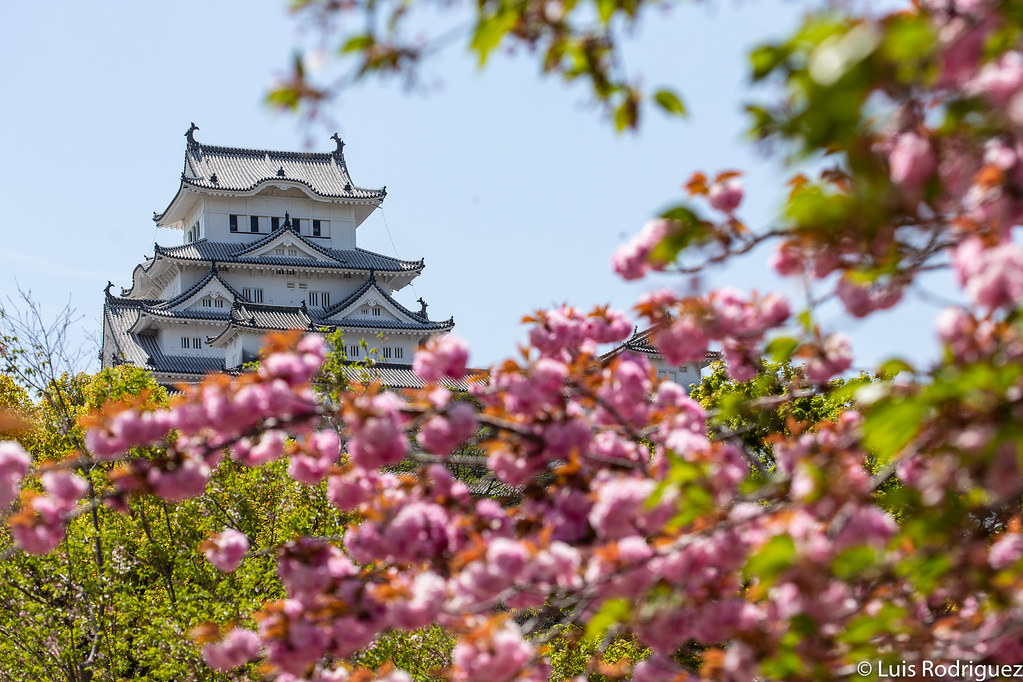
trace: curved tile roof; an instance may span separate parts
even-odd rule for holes
[[[189,375],[203,375],[212,371],[224,371],[224,360],[220,358],[201,357],[181,355],[168,355],[163,352],[155,336],[150,334],[133,334],[128,331],[138,320],[143,311],[143,306],[137,305],[138,301],[109,297],[104,307],[104,317],[111,330],[119,361],[158,372]]]
[[[277,238],[285,228],[281,228],[253,244],[239,244],[227,242],[214,242],[203,239],[178,246],[166,247],[155,244],[155,254],[182,260],[278,266],[285,267],[311,267],[356,270],[373,270],[383,272],[421,272],[425,266],[424,261],[406,261],[363,249],[332,249],[313,244],[299,235],[291,233],[306,246],[326,256],[326,260],[270,255],[250,256],[246,255]]]
[[[376,289],[380,296],[386,300],[400,312],[410,318],[413,322],[403,322],[395,320],[379,320],[362,318],[345,320],[345,325],[358,328],[411,329],[434,330],[451,329],[454,325],[453,317],[445,321],[432,321],[416,312],[407,309],[397,301],[385,290],[377,284],[375,277],[371,275],[359,288],[340,301],[325,309],[323,313],[323,319],[327,320],[352,305],[371,288]]]
[[[155,308],[168,310],[189,299],[205,287],[214,278],[231,293],[234,298],[245,300],[242,294],[223,279],[220,275],[214,262],[207,273],[199,280],[190,287],[175,297],[159,304]]]
[[[401,365],[390,363],[377,362],[372,364],[360,363],[347,364],[343,365],[343,370],[347,379],[354,383],[366,383],[377,381],[386,386],[393,388],[422,388],[426,383],[407,365]],[[441,382],[451,389],[466,391],[470,389],[472,382],[468,378],[455,381],[445,378]],[[485,373],[474,370],[469,370],[473,373],[482,377]]]
[[[304,185],[314,194],[326,198],[383,199],[386,195],[386,188],[370,189],[355,186],[348,171],[343,153],[343,142],[335,135],[336,149],[329,153],[307,153],[224,147],[203,144],[194,140],[194,131],[199,129],[193,123],[188,133],[182,183],[208,190],[248,192],[267,182],[289,181]]]
[[[646,355],[660,357],[660,352],[651,344],[651,337],[656,327],[651,327],[642,331],[635,330],[632,336],[611,350],[600,356],[600,360],[606,362],[623,352],[629,351]],[[718,351],[708,350],[705,354],[705,362],[712,362],[721,359],[722,353]]]

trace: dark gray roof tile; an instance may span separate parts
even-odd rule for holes
[[[225,191],[251,191],[265,182],[288,181],[300,183],[319,196],[328,198],[383,199],[386,195],[386,188],[370,189],[355,186],[348,171],[340,145],[336,151],[329,153],[308,153],[234,148],[200,144],[191,138],[186,150],[185,166],[182,178],[183,183],[206,189]]]
[[[203,239],[178,246],[166,247],[156,244],[154,253],[181,260],[278,266],[285,267],[311,267],[352,270],[373,270],[383,272],[420,272],[424,267],[424,261],[406,261],[359,248],[342,250],[322,247],[296,235],[305,245],[326,256],[329,260],[289,257],[273,255],[252,256],[248,254],[276,238],[284,228],[280,228],[266,238],[250,244],[238,244],[223,242],[213,242]]]

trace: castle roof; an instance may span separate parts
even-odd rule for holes
[[[262,247],[277,239],[286,228],[280,228],[265,238],[251,244],[208,241],[204,238],[184,245],[166,247],[155,244],[155,255],[179,260],[300,267],[313,267],[354,270],[373,270],[383,272],[421,272],[424,267],[424,261],[406,261],[359,248],[351,249],[335,249],[320,246],[291,231],[287,231],[291,237],[324,257],[316,259],[254,253]]]
[[[154,333],[129,333],[146,311],[146,306],[137,300],[116,298],[111,296],[106,299],[104,307],[104,321],[112,333],[111,337],[115,345],[117,362],[130,364],[166,375],[181,375],[182,378],[224,370],[225,364],[223,358],[215,358],[164,354]]]
[[[154,214],[154,221],[163,224],[184,190],[191,189],[204,193],[251,195],[257,192],[265,185],[298,186],[311,196],[332,200],[346,200],[353,203],[379,204],[386,197],[386,187],[377,189],[359,187],[354,184],[347,168],[343,153],[344,144],[336,133],[333,138],[337,146],[333,152],[325,153],[291,152],[206,145],[195,140],[194,133],[198,128],[193,122],[185,135],[187,139],[184,163],[179,190],[163,213]]]
[[[448,330],[454,327],[453,317],[443,321],[431,321],[422,313],[412,311],[400,304],[377,282],[375,276],[371,275],[360,287],[343,299],[323,311],[322,319],[326,325],[344,324],[345,327],[369,329],[384,329],[430,331]],[[366,318],[362,317],[352,319],[347,316],[371,297],[378,296],[400,316],[407,319]]]
[[[660,357],[660,352],[652,345],[651,336],[656,327],[651,327],[641,331],[635,330],[631,337],[600,357],[600,362],[606,362],[610,360],[624,352],[631,352],[651,357]],[[703,360],[698,363],[702,368],[711,363],[722,358],[721,352],[708,350]]]

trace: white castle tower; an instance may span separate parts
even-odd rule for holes
[[[410,367],[414,350],[431,336],[450,331],[454,320],[431,321],[422,298],[420,311],[408,310],[391,296],[423,272],[424,261],[404,261],[357,247],[357,229],[386,197],[386,190],[355,187],[343,158],[343,143],[335,133],[336,149],[329,153],[282,152],[209,146],[195,141],[195,123],[187,130],[184,166],[178,191],[164,211],[153,216],[157,226],[182,230],[181,246],[155,246],[154,255],[135,268],[131,285],[115,297],[107,283],[101,360],[103,367],[126,363],[149,369],[160,383],[195,381],[210,371],[235,370],[258,356],[264,334],[274,330],[342,329],[347,357],[364,360],[367,347],[376,349],[378,378],[390,386],[415,385]]]

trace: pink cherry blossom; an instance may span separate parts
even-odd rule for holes
[[[44,488],[48,494],[60,508],[69,511],[75,507],[79,499],[85,496],[88,489],[88,483],[81,477],[65,470],[51,470],[43,473],[40,477]]]
[[[204,545],[203,551],[208,561],[221,571],[227,573],[233,572],[240,564],[249,548],[249,541],[245,534],[231,528],[227,528],[220,533],[211,536]]]
[[[1017,305],[1023,297],[1023,247],[1013,243],[1007,243],[988,248],[976,237],[970,237],[962,242],[953,254],[953,261],[957,275],[967,294],[975,304],[991,310],[1004,306]]]
[[[1018,533],[1003,533],[998,539],[989,549],[989,563],[994,569],[999,570],[1008,567],[1023,558],[1023,536]]]
[[[425,346],[416,353],[413,365],[413,371],[426,381],[435,382],[444,377],[456,380],[462,379],[466,375],[469,353],[467,343],[461,338],[451,333],[441,337],[434,337]]]
[[[711,206],[715,209],[730,215],[737,209],[743,198],[744,193],[742,181],[737,177],[729,177],[729,178],[715,182],[710,187],[708,193],[708,198]]]
[[[824,383],[844,372],[851,367],[853,358],[849,338],[844,333],[836,333],[828,336],[825,340],[820,354],[808,361],[806,367],[806,376],[812,383]]]
[[[17,545],[26,552],[37,554],[47,554],[58,546],[64,538],[64,517],[66,510],[51,496],[36,496],[29,499],[27,504],[17,516],[11,519],[11,533]]]
[[[456,645],[452,654],[455,670],[454,680],[467,682],[479,680],[488,680],[488,682],[508,682],[517,678],[521,670],[533,655],[533,647],[523,639],[519,629],[513,622],[507,621],[502,625],[488,633],[486,637],[460,640]]]
[[[631,240],[620,247],[615,253],[612,260],[612,266],[615,272],[624,279],[629,280],[640,279],[649,269],[661,270],[668,264],[660,262],[651,262],[650,256],[654,249],[668,235],[676,229],[674,224],[664,219],[657,219],[647,223],[639,233]]]
[[[203,651],[203,656],[207,664],[214,669],[226,672],[238,667],[258,657],[260,652],[260,641],[258,635],[250,630],[236,628],[227,633],[221,641],[206,646]]]
[[[890,174],[892,182],[911,192],[917,192],[933,174],[936,168],[936,158],[930,141],[927,137],[915,132],[906,132],[897,136],[893,147],[889,155]]]
[[[436,415],[427,420],[422,426],[417,439],[424,449],[435,454],[449,454],[474,433],[477,427],[475,412],[469,404],[461,402],[453,405],[447,412],[446,416]]]
[[[27,472],[32,459],[17,441],[0,441],[0,510],[6,508],[13,500],[17,498],[20,487],[21,481]]]

